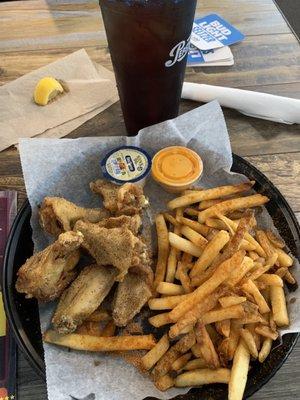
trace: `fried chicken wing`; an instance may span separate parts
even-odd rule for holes
[[[99,180],[90,183],[90,187],[93,192],[102,196],[103,200],[104,207],[112,213],[116,215],[124,214],[129,215],[133,215],[139,213],[143,208],[147,206],[148,202],[145,197],[142,189],[140,186],[130,183],[125,183],[124,185],[120,186],[104,180],[99,179]]]
[[[62,295],[55,313],[52,320],[55,330],[63,334],[72,332],[98,308],[113,286],[114,280],[117,274],[117,270],[112,267],[104,267],[95,264],[85,267],[82,271],[69,287]]]
[[[104,218],[107,218],[109,215],[108,211],[104,209],[90,209],[81,207],[63,198],[57,197],[45,197],[42,203],[39,211],[40,223],[45,231],[53,235],[58,236],[60,233],[72,230],[75,223],[79,219],[93,222],[97,222]]]
[[[88,222],[78,221],[74,227],[75,230],[81,232],[84,236],[84,240],[82,245],[95,259],[98,265],[112,265],[119,270],[119,274],[116,279],[118,281],[122,281],[129,268],[147,262],[148,260],[147,246],[126,227],[108,229]]]
[[[148,301],[152,294],[150,289],[148,285],[145,281],[143,276],[130,272],[125,276],[124,281],[119,283],[115,294],[113,308],[113,319],[116,325],[120,327],[127,325],[127,323],[133,319],[135,315],[139,313],[144,304]]]
[[[129,229],[134,235],[137,235],[140,229],[142,223],[141,218],[137,213],[136,215],[132,216],[122,215],[118,217],[112,217],[104,219],[97,223],[98,226],[108,228],[116,228],[125,227]]]
[[[76,273],[75,269],[80,257],[79,247],[83,241],[83,235],[79,232],[67,232],[60,235],[56,241],[42,251],[33,255],[25,263],[19,270],[17,274],[18,276],[16,284],[17,291],[21,293],[25,293],[27,298],[35,297],[39,300],[47,302],[59,297],[62,292],[75,277]]]

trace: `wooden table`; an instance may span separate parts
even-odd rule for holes
[[[42,1],[26,1],[0,3],[0,84],[4,84],[22,75],[68,54],[84,46],[91,58],[112,70],[112,68],[102,20],[97,1],[79,0],[68,1],[46,0]],[[197,16],[215,12],[226,18],[247,36],[244,42],[232,47],[236,64],[232,67],[188,68],[185,77],[189,81],[236,87],[291,97],[300,98],[300,46],[276,7],[271,0],[205,0],[198,3]],[[290,126],[246,117],[232,110],[224,109],[233,151],[247,159],[267,175],[286,197],[297,216],[300,217],[300,131],[299,126]],[[251,398],[262,400],[273,399],[293,400],[300,397],[300,343],[295,349],[287,362],[271,381]],[[70,137],[126,134],[119,103],[117,103],[73,132]],[[18,153],[13,147],[0,153],[0,189],[16,189],[19,193],[19,203],[23,201],[26,195]],[[20,352],[18,372],[18,392],[20,400],[46,400],[46,385],[34,372]],[[182,102],[181,113],[194,108],[196,103],[186,101]]]

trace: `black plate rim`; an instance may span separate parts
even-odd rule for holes
[[[14,246],[18,232],[20,232],[23,223],[31,211],[29,202],[26,200],[20,209],[14,221],[8,238],[4,256],[4,264],[2,279],[3,300],[5,309],[10,326],[11,326],[18,345],[21,349],[26,358],[32,367],[37,373],[41,377],[46,381],[45,365],[44,361],[36,351],[32,345],[22,326],[22,324],[17,314],[16,309],[9,286],[9,272],[6,266],[9,265],[10,255],[10,250]],[[281,208],[284,215],[287,220],[290,229],[298,236],[299,242],[297,246],[300,254],[300,227],[296,218],[291,208],[288,203],[280,192],[267,177],[249,162],[243,158],[233,153],[233,159],[239,163],[244,164],[267,183],[274,193],[280,198],[280,202],[284,205],[284,209]],[[247,398],[256,392],[270,380],[282,366],[292,351],[297,342],[300,332],[291,334],[291,343],[288,351],[267,377],[251,387],[247,394]],[[237,172],[233,167],[232,171]]]

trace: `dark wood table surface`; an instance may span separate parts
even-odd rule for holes
[[[246,35],[246,39],[241,43],[232,47],[236,65],[229,67],[188,68],[186,72],[187,81],[236,87],[291,97],[300,98],[300,47],[298,42],[272,0],[204,0],[199,2],[197,9],[197,17],[215,12],[227,19]],[[0,4],[0,84],[4,84],[18,77],[83,47],[85,48],[92,59],[110,69],[112,68],[102,20],[97,1],[79,0],[68,1],[45,0],[33,1],[4,2]],[[300,215],[300,126],[274,123],[244,116],[233,110],[224,109],[227,124],[233,151],[244,157],[267,175],[285,196],[299,219]],[[300,342],[283,367],[268,384],[251,398],[259,400],[292,400],[300,398]],[[73,132],[69,137],[112,135],[126,134],[119,103],[112,106]],[[7,189],[18,190],[20,205],[26,196],[18,152],[15,148],[10,148],[0,153],[0,190]],[[18,399],[23,400],[43,400],[47,399],[45,382],[39,378],[19,351],[18,372]],[[181,105],[181,113],[191,109],[199,104],[184,100]]]

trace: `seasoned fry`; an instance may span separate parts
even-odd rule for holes
[[[206,237],[209,233],[210,232],[210,228],[207,226],[199,223],[199,222],[183,217],[179,217],[178,220],[182,225],[187,226],[191,228],[195,231]],[[197,214],[198,216],[198,211]]]
[[[96,336],[104,336],[103,333],[103,328],[99,322],[87,321],[85,321],[82,325],[77,328],[75,332],[77,334],[87,335]]]
[[[261,230],[257,230],[256,233],[256,237],[261,246],[264,250],[267,256],[267,257],[271,257],[273,255],[274,251],[274,249],[270,243],[270,242],[265,232]]]
[[[275,272],[275,274],[282,278],[285,276],[288,271],[288,268],[286,267],[282,267],[278,268]]]
[[[216,351],[213,343],[207,331],[205,326],[201,323],[197,323],[195,330],[196,339],[200,349],[202,357],[205,361],[207,365],[211,368],[215,369],[220,367],[220,361],[218,355]]]
[[[198,343],[195,343],[191,348],[192,354],[193,352],[194,357],[198,358],[202,358],[201,347]]]
[[[244,251],[239,251],[229,259],[220,264],[210,279],[205,282],[193,292],[189,296],[188,298],[176,306],[170,313],[170,319],[175,323],[179,318],[216,289],[224,281],[225,281],[232,272],[240,263],[244,256]]]
[[[173,321],[170,320],[169,313],[161,313],[149,318],[148,320],[150,324],[157,328],[164,325],[169,324]]]
[[[226,214],[231,211],[242,208],[247,208],[259,206],[264,204],[270,200],[267,197],[260,194],[253,195],[224,201],[203,211],[200,211],[198,215],[198,221],[203,224],[207,218],[215,216],[219,213]]]
[[[225,290],[225,289],[221,287],[209,295],[200,302],[193,308],[180,318],[170,329],[169,334],[170,338],[174,338],[178,336],[186,326],[194,325],[201,316],[215,307],[219,298]]]
[[[202,254],[197,261],[194,266],[190,274],[192,278],[200,274],[208,267],[229,240],[230,238],[229,234],[225,231],[221,229],[214,237],[205,247]]]
[[[233,359],[233,365],[231,371],[228,389],[228,400],[242,400],[246,384],[249,367],[250,359],[250,354],[243,340],[241,338]]]
[[[173,363],[171,369],[175,371],[178,371],[184,368],[184,367],[191,358],[192,357],[192,353],[190,352],[181,356],[175,361]]]
[[[259,255],[255,252],[257,251],[249,251],[249,257],[254,261],[256,261],[259,257]]]
[[[157,214],[155,219],[157,235],[158,243],[158,258],[155,272],[154,287],[155,289],[159,283],[163,281],[166,273],[167,263],[169,251],[169,247],[168,232],[164,217],[162,214]]]
[[[244,239],[243,239],[241,243],[239,248],[245,250],[249,252],[250,251],[251,251],[255,250],[255,246],[249,242]]]
[[[259,353],[261,346],[261,336],[255,332],[255,327],[256,329],[257,324],[247,324],[245,327],[250,331],[253,337],[256,347]]]
[[[202,358],[196,358],[196,359],[189,361],[184,365],[183,370],[191,371],[196,369],[207,368],[207,365],[204,359]]]
[[[154,379],[154,383],[158,390],[163,391],[165,391],[170,388],[174,386],[174,377],[173,379],[170,375],[166,374],[166,375],[160,377],[156,380],[157,379]]]
[[[222,297],[218,300],[222,307],[224,308],[239,304],[244,302],[248,299],[246,297],[240,296],[224,296],[226,297]]]
[[[190,332],[184,336],[166,352],[158,362],[153,370],[153,375],[157,378],[166,374],[171,370],[172,365],[179,357],[181,355],[189,351],[196,341],[194,332]]]
[[[259,308],[259,310],[262,314],[266,313],[270,311],[270,309],[264,298],[253,281],[249,279],[242,285],[243,290],[253,296]]]
[[[249,279],[253,280],[253,281],[257,279],[262,275],[266,273],[269,269],[273,267],[277,259],[277,254],[274,253],[271,257],[267,259],[266,265],[261,265],[260,263],[254,264],[259,266],[253,271],[249,277]]]
[[[218,349],[219,354],[220,358],[225,364],[233,359],[236,349],[237,348],[240,336],[240,330],[241,324],[237,321],[239,320],[232,320],[231,323],[231,328],[229,338],[224,339],[219,346]]]
[[[199,210],[203,210],[208,208],[223,201],[225,199],[214,199],[212,200],[204,200],[200,202],[198,208]]]
[[[181,229],[181,232],[183,236],[184,236],[197,246],[203,249],[204,249],[208,242],[201,234],[194,230],[190,227],[185,225],[183,225]]]
[[[166,282],[160,282],[158,286],[157,287],[157,292],[161,294],[168,295],[168,296],[179,295],[184,294],[184,290],[182,286],[177,284]]]
[[[241,304],[237,304],[226,308],[222,308],[215,310],[210,311],[204,314],[200,319],[203,324],[208,324],[220,321],[227,319],[233,319],[242,318],[245,316],[245,312],[243,307]]]
[[[240,266],[234,270],[227,280],[228,285],[233,286],[237,285],[248,272],[252,269],[254,264],[252,259],[246,256],[245,256]]]
[[[232,233],[232,229],[227,226],[222,220],[215,218],[207,218],[205,222],[205,225],[209,226],[208,227],[220,230],[229,230],[230,233]]]
[[[173,247],[171,247],[168,258],[167,262],[167,266],[166,279],[165,277],[166,282],[170,282],[170,283],[174,282],[176,270],[177,262],[178,250]]]
[[[114,321],[109,321],[104,328],[102,332],[101,336],[106,337],[113,337],[115,333],[116,329],[116,325],[115,325]]]
[[[230,319],[226,319],[226,320],[219,321],[215,323],[215,325],[217,332],[221,335],[226,336],[224,337],[229,337],[230,333],[230,326],[231,322]]]
[[[158,298],[154,298],[148,301],[148,305],[151,310],[161,310],[172,309],[182,301],[186,300],[188,297],[188,295],[178,295],[174,296]]]
[[[193,208],[186,208],[184,211],[184,213],[188,215],[188,216],[197,217],[198,217],[198,215],[199,211]]]
[[[163,215],[165,219],[166,220],[171,223],[174,227],[176,226],[180,227],[181,225],[176,219],[174,216],[169,213],[163,213]]]
[[[268,230],[264,232],[271,243],[274,247],[283,249],[285,246],[285,245],[284,241],[280,238],[274,233],[270,230]]]
[[[258,356],[258,352],[256,344],[253,336],[251,332],[247,329],[241,329],[240,332],[240,336],[243,338],[246,345],[247,346],[249,351],[252,356],[252,357],[257,358]]]
[[[141,360],[143,367],[147,370],[151,369],[161,358],[167,351],[169,348],[169,343],[168,336],[166,333],[155,345],[146,355],[141,358]]]
[[[272,308],[273,317],[275,322],[278,327],[286,326],[289,325],[289,319],[287,311],[286,302],[283,288],[281,287],[275,286],[271,286],[270,289],[270,296]]]
[[[189,276],[187,272],[187,269],[186,264],[185,264],[182,262],[178,262],[177,271],[177,276],[181,283],[185,293],[191,293],[193,290]]]
[[[184,387],[197,386],[214,383],[228,383],[230,379],[230,370],[225,368],[214,369],[216,370],[206,369],[202,369],[191,371],[185,372],[179,375],[175,379],[175,387]]]
[[[112,318],[106,310],[103,310],[99,309],[95,311],[87,318],[86,322],[87,321],[94,322],[107,321],[111,319],[113,319]]]
[[[258,281],[263,283],[269,286],[276,286],[283,287],[283,281],[278,275],[274,274],[262,274],[258,279]]]
[[[263,344],[259,353],[258,358],[259,362],[263,363],[269,354],[271,350],[272,344],[273,343],[272,339],[268,338],[265,338],[263,342]]]
[[[205,200],[210,200],[225,196],[243,192],[249,190],[253,186],[254,182],[243,183],[238,185],[224,186],[218,187],[211,189],[203,190],[183,196],[176,198],[172,200],[167,204],[168,208],[173,209],[179,207],[183,207]],[[240,208],[246,208],[244,207],[237,207]]]
[[[291,284],[295,284],[296,282],[296,280],[290,271],[287,271],[285,275],[284,274],[284,279],[289,283]]]
[[[110,337],[100,337],[76,334],[65,334],[67,335],[59,334],[53,330],[49,330],[44,333],[43,338],[45,342],[71,348],[77,350],[95,351],[97,352],[137,350],[149,350],[155,346],[155,340],[153,335],[116,336]]]
[[[255,328],[255,332],[267,338],[269,338],[273,340],[276,340],[278,337],[278,332],[273,330],[267,326],[263,325],[259,325]]]
[[[196,257],[201,257],[199,256],[203,253],[202,252],[201,248],[197,246],[190,241],[186,239],[182,238],[174,233],[170,232],[169,233],[169,241],[171,246],[179,250],[183,251]]]

